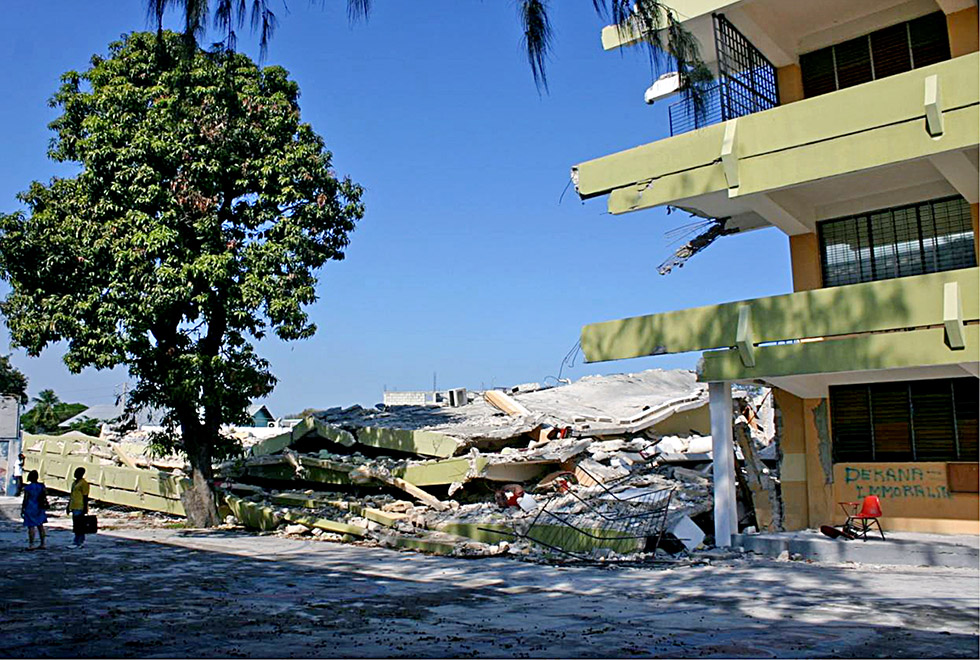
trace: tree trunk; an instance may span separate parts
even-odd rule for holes
[[[185,436],[185,450],[191,466],[191,486],[181,494],[181,500],[190,526],[196,528],[207,528],[217,526],[222,522],[218,513],[215,494],[213,488],[212,456],[206,442],[196,438]]]

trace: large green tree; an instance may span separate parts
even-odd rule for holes
[[[11,364],[9,355],[0,355],[0,394],[16,396],[21,404],[26,404],[28,400],[27,392],[28,380],[24,374]]]
[[[110,46],[108,57],[94,56],[87,72],[67,72],[51,103],[61,114],[50,125],[55,133],[49,153],[54,160],[78,165],[78,175],[33,183],[20,197],[28,210],[0,216],[0,273],[12,286],[1,306],[14,341],[34,356],[53,342],[66,341],[65,362],[71,371],[125,365],[136,382],[129,404],[166,410],[160,450],[183,450],[191,466],[192,486],[183,496],[190,523],[206,527],[218,521],[212,484],[212,462],[239,450],[234,441],[219,434],[220,425],[245,421],[250,400],[269,394],[276,382],[268,362],[256,353],[253,343],[270,332],[287,341],[310,337],[316,331],[303,308],[316,300],[317,270],[329,260],[342,260],[349,234],[363,214],[360,186],[336,176],[322,138],[300,119],[298,86],[280,66],[261,69],[246,56],[225,50],[188,52],[180,34],[134,33]]]
[[[617,25],[624,34],[635,30],[639,31],[655,67],[670,62],[683,74],[683,93],[693,100],[698,108],[703,104],[703,88],[713,77],[702,61],[697,40],[684,28],[674,10],[663,0],[591,0],[592,7],[602,19]],[[177,10],[182,18],[184,38],[191,43],[204,36],[210,23],[221,33],[224,47],[235,49],[238,33],[247,21],[259,34],[261,50],[264,54],[278,23],[276,10],[287,8],[284,0],[158,0],[145,0],[149,16],[162,28],[165,15],[169,9]],[[546,63],[552,51],[555,36],[550,17],[552,1],[546,0],[516,0],[523,45],[535,82],[540,89],[547,88]],[[348,16],[353,21],[367,17],[372,9],[373,0],[346,0]],[[325,5],[325,0],[310,0],[310,4]]]

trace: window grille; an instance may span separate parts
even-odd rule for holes
[[[828,287],[972,267],[977,265],[974,247],[974,236],[969,206],[963,198],[958,196],[818,223],[824,286]]]
[[[778,93],[775,66],[721,14],[714,14],[714,35],[719,67],[718,83],[706,92],[704,112],[698,113],[689,99],[683,99],[669,106],[670,133],[675,135],[716,123],[768,109],[778,105]]]
[[[962,378],[834,386],[830,386],[830,407],[834,462],[972,461],[978,461],[978,379],[973,377]]]
[[[860,37],[799,56],[805,98],[812,97],[951,59],[945,14],[940,11],[910,21],[893,25]]]
[[[720,80],[720,101],[724,120],[755,113],[779,105],[775,66],[721,14],[714,14],[714,33]]]

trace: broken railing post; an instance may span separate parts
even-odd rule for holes
[[[709,408],[712,438],[712,450],[714,493],[714,514],[715,546],[720,547],[727,547],[731,545],[732,534],[737,533],[737,521],[734,454],[733,445],[732,399],[730,382],[709,382]]]

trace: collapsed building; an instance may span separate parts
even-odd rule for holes
[[[584,559],[654,556],[658,548],[691,550],[712,542],[712,449],[707,389],[690,371],[651,370],[635,374],[585,377],[574,383],[550,387],[532,384],[477,393],[459,389],[407,405],[334,408],[311,414],[291,428],[228,428],[243,443],[243,455],[216,466],[216,487],[223,498],[223,513],[248,528],[468,556],[508,554]],[[187,469],[181,456],[153,457],[148,446],[153,428],[119,434],[105,427],[99,439],[72,433],[61,436],[24,436],[28,469],[37,469],[50,489],[68,491],[75,466],[86,466],[94,500],[180,515]],[[740,526],[776,531],[781,525],[773,413],[767,390],[741,390],[731,411],[739,470]]]

